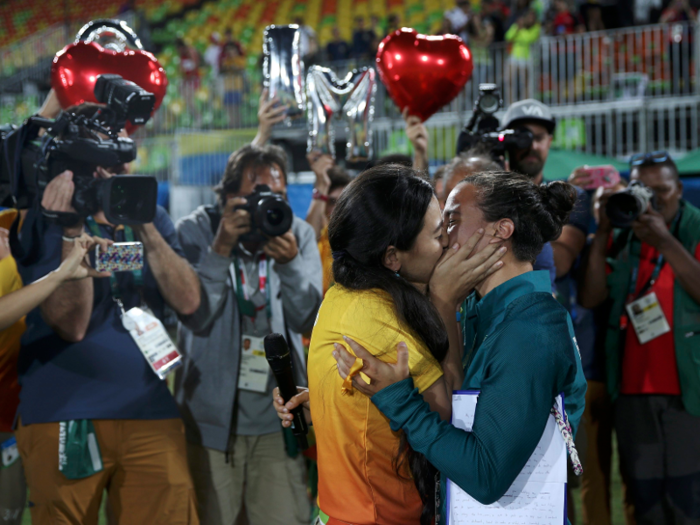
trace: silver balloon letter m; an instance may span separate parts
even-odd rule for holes
[[[318,66],[311,66],[307,75],[308,113],[309,136],[308,141],[308,151],[317,150],[335,157],[333,117],[344,118],[348,126],[347,152],[346,159],[351,162],[366,160],[371,157],[372,139],[370,124],[373,118],[374,108],[374,96],[376,89],[376,74],[373,68],[352,71],[342,80],[338,80],[332,70]]]

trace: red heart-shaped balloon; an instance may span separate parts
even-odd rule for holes
[[[378,49],[376,60],[380,77],[389,94],[399,109],[409,108],[409,115],[419,116],[424,121],[455,98],[471,76],[473,68],[471,52],[459,37],[454,35],[430,36],[419,34],[414,29],[403,28],[387,36],[381,43]]]
[[[135,83],[147,91],[154,94],[156,99],[154,112],[158,109],[165,95],[168,83],[165,71],[153,55],[142,50],[128,50],[120,52],[105,49],[96,43],[78,42],[67,46],[54,57],[51,73],[51,82],[62,108],[68,107],[85,102],[97,102],[94,95],[94,87],[98,76],[102,74],[117,74]],[[131,133],[138,127],[127,122],[126,131]]]

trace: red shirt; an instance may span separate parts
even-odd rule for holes
[[[670,264],[665,263],[655,283],[647,293],[655,292],[661,308],[672,330],[644,344],[640,344],[633,326],[629,323],[626,334],[625,348],[623,356],[621,394],[651,394],[680,395],[681,391],[675,354],[675,347],[673,331],[674,291],[675,274]],[[658,251],[652,247],[642,243],[639,268],[636,286],[636,294],[648,282],[656,265]],[[700,243],[696,250],[695,257],[700,261]]]
[[[557,13],[553,20],[553,32],[554,36],[574,33],[576,25],[576,20],[574,16],[569,12],[565,12],[561,13]]]

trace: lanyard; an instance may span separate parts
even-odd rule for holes
[[[658,253],[657,260],[655,267],[651,276],[638,293],[635,294],[639,269],[639,261],[632,269],[628,295],[628,303],[641,297],[654,285],[658,278],[660,273],[666,262],[662,254]],[[681,213],[680,209],[673,220],[670,228],[675,236],[680,220]],[[629,255],[631,241],[627,247],[628,257]]]
[[[636,288],[639,270],[639,260],[632,269],[628,291],[627,304],[633,302],[646,294],[655,284],[666,262],[662,254],[658,253],[657,259],[655,267],[650,277],[645,284],[641,287],[639,292],[636,292]],[[680,209],[672,222],[671,227],[674,237],[677,237],[681,214]],[[628,325],[628,316],[626,311],[623,307],[623,311],[620,318],[620,330],[626,330]],[[626,249],[628,258],[630,254],[632,241],[627,243]]]
[[[120,300],[121,296],[117,279],[115,274],[113,271],[110,277],[110,284],[113,298],[118,301]],[[91,215],[85,219],[94,236],[99,237],[103,237],[98,225]],[[132,271],[136,287],[139,288],[143,286],[143,278],[142,269]],[[133,230],[128,226],[124,226],[124,234],[127,242],[133,242],[135,241]]]
[[[270,292],[268,284],[269,282],[269,265],[266,257],[263,253],[260,257],[258,265],[258,281],[260,292],[265,295],[266,303],[264,307],[263,306],[256,308],[252,301],[250,300],[246,286],[246,276],[241,265],[239,265],[238,256],[234,260],[235,273],[236,283],[236,295],[239,308],[242,314],[252,318],[256,318],[257,312],[265,308],[269,320],[272,316],[271,313]]]

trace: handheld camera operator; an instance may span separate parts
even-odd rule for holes
[[[201,281],[202,300],[198,309],[190,315],[180,315],[179,344],[185,355],[185,367],[176,384],[176,396],[186,422],[189,461],[197,493],[201,521],[210,525],[234,524],[244,504],[251,524],[308,524],[308,499],[306,494],[305,465],[292,435],[283,432],[272,404],[272,392],[275,385],[264,351],[264,337],[272,333],[285,334],[292,356],[292,366],[297,385],[306,385],[305,358],[300,334],[312,329],[322,298],[322,272],[315,232],[311,225],[294,216],[286,200],[286,157],[279,147],[247,145],[232,154],[217,189],[218,205],[201,207],[177,223],[178,237],[191,264],[195,267]]]
[[[544,178],[543,174],[552,141],[556,123],[549,108],[545,104],[533,99],[522,100],[511,105],[506,112],[499,128],[495,113],[504,105],[496,84],[480,84],[480,94],[472,118],[458,139],[457,152],[459,153],[475,145],[487,147],[491,152],[493,158],[513,171],[525,175],[537,184],[542,184]],[[585,246],[590,222],[590,203],[587,195],[583,190],[577,189],[578,199],[569,219],[569,223],[565,225],[559,238],[545,245],[535,264],[535,270],[549,270],[553,289],[555,279],[567,276]]]
[[[38,228],[23,229],[19,244],[25,256],[18,266],[24,282],[31,282],[49,273],[74,254],[75,245],[89,231],[93,236],[118,242],[141,241],[145,255],[141,271],[113,273],[109,279],[82,279],[64,283],[27,316],[27,331],[23,339],[18,364],[21,389],[16,436],[30,491],[32,519],[38,523],[61,521],[97,524],[99,504],[106,486],[115,519],[136,524],[197,524],[192,482],[187,468],[183,424],[177,407],[164,381],[153,371],[143,339],[135,336],[151,328],[128,325],[127,318],[131,313],[148,314],[148,320],[162,318],[166,304],[180,314],[194,313],[200,302],[198,277],[184,258],[171,221],[164,209],[155,207],[155,180],[137,176],[113,176],[114,172],[128,172],[128,163],[115,164],[115,160],[134,159],[136,146],[124,136],[123,126],[127,119],[140,124],[150,116],[152,95],[130,82],[110,76],[97,84],[112,94],[110,105],[87,104],[66,110],[56,121],[37,120],[48,136],[41,150],[40,162],[16,164],[37,167],[39,175],[17,174],[17,179],[41,181],[25,222]],[[102,161],[95,151],[104,151]],[[23,154],[32,148],[24,145]]]
[[[550,110],[545,104],[533,99],[527,99],[515,103],[510,106],[503,119],[502,128],[529,131],[532,136],[532,142],[529,148],[515,148],[509,152],[509,165],[511,170],[525,175],[538,185],[544,181],[543,173],[553,138],[555,122]],[[584,191],[577,187],[578,199],[567,224],[563,228],[559,238],[551,242],[554,263],[557,279],[567,275],[585,246],[590,222],[590,200]]]
[[[605,304],[610,308],[605,341],[605,362],[608,393],[614,402],[614,424],[618,440],[621,464],[632,499],[637,524],[695,524],[700,514],[700,501],[690,488],[700,484],[700,443],[696,437],[700,431],[700,363],[697,357],[700,340],[700,211],[682,198],[683,187],[675,164],[666,151],[634,155],[630,163],[631,186],[614,194],[606,193],[601,199],[599,226],[590,248],[579,298],[583,307],[592,308]]]

